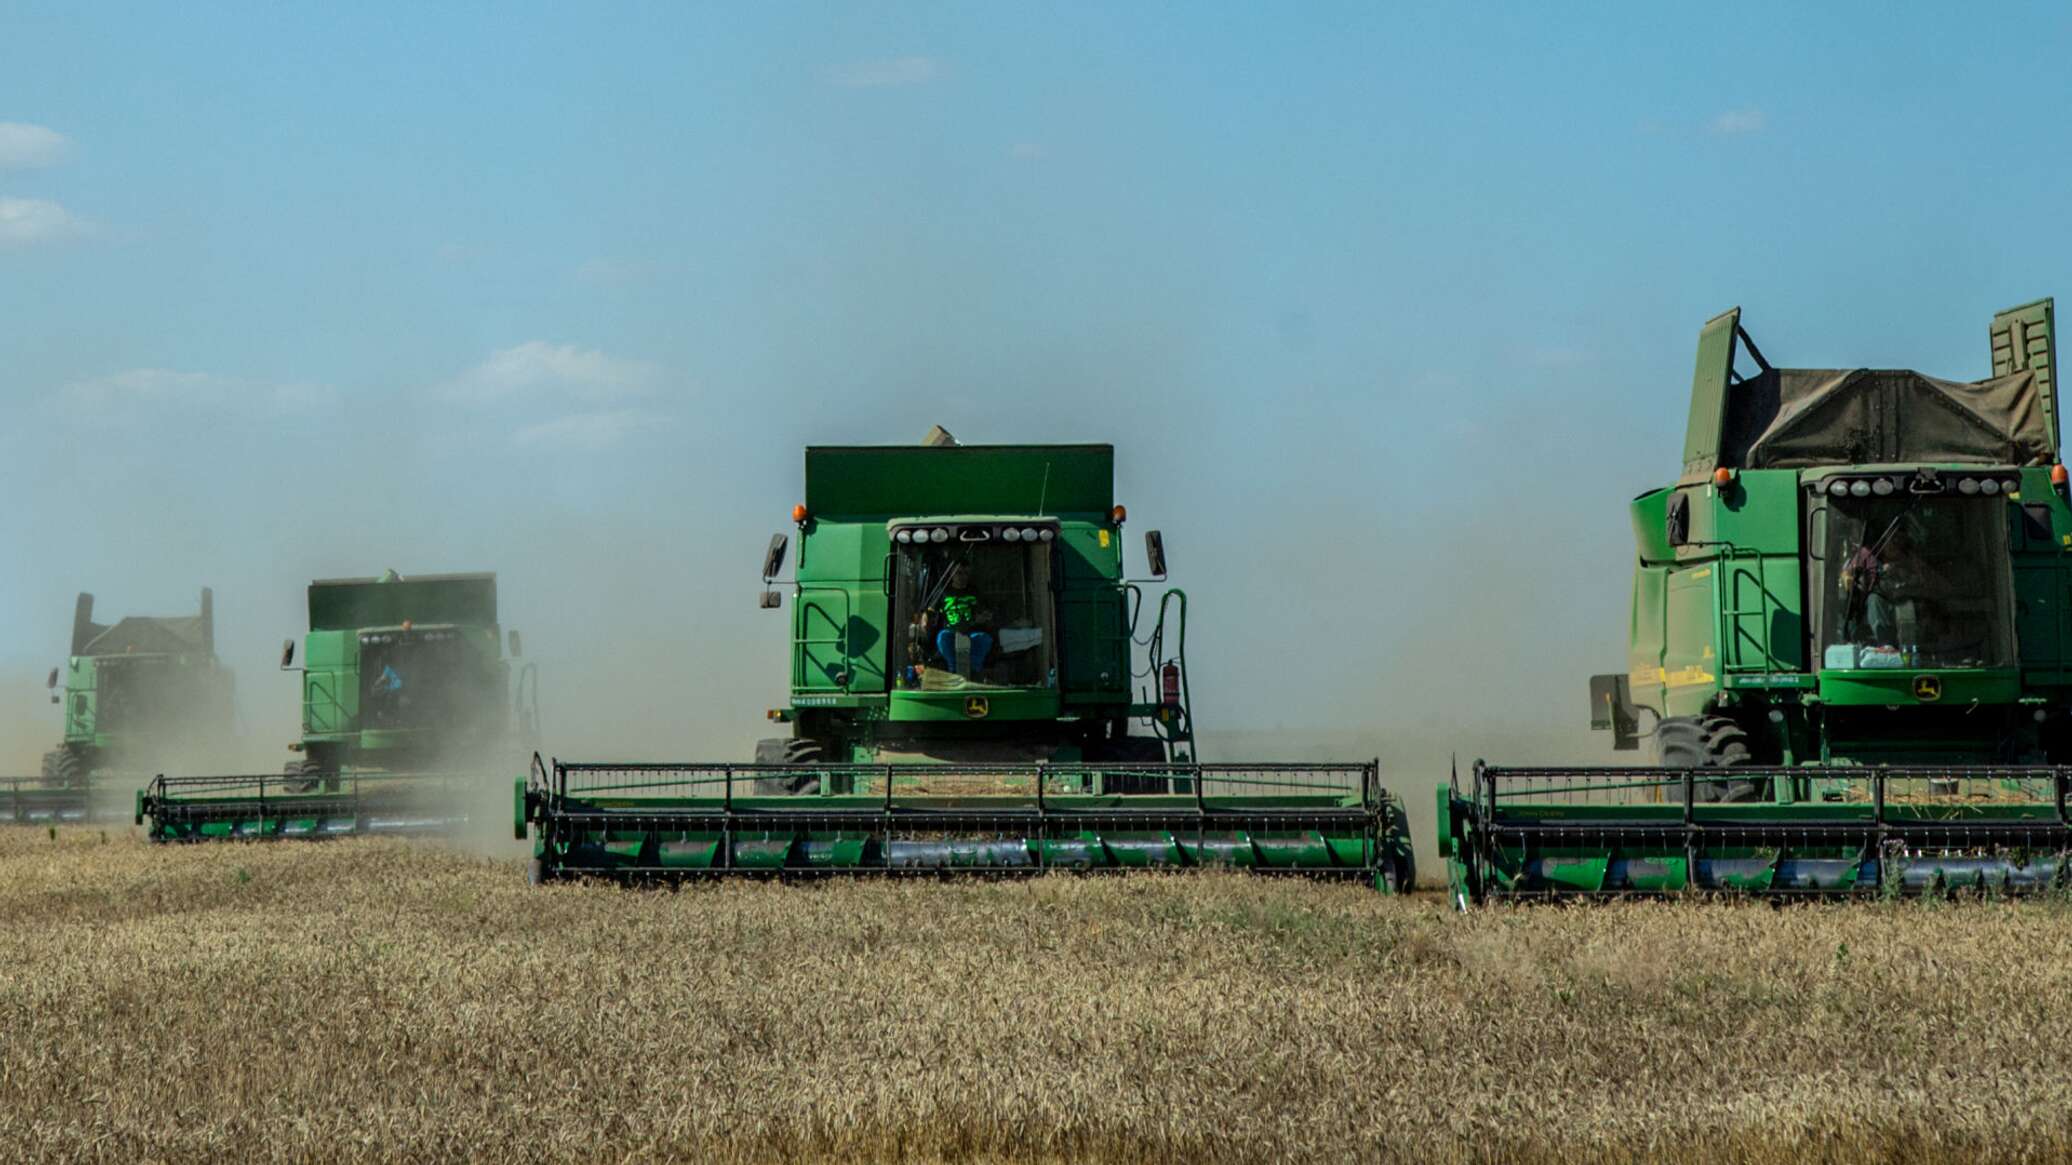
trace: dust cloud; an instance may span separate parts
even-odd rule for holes
[[[609,448],[515,443],[516,419],[427,402],[400,434],[389,427],[390,398],[334,402],[316,415],[204,417],[250,449],[237,465],[196,465],[171,438],[116,432],[107,470],[78,482],[76,503],[105,519],[74,554],[14,568],[0,658],[0,761],[29,774],[61,729],[41,690],[42,670],[62,660],[74,593],[92,589],[107,615],[186,610],[198,586],[215,587],[219,657],[236,672],[236,730],[176,759],[187,772],[278,772],[300,730],[300,675],[276,670],[281,640],[302,637],[311,578],[487,570],[498,573],[503,628],[519,630],[539,683],[542,756],[578,761],[745,761],[787,692],[790,612],[757,609],[761,548],[802,495],[802,448],[809,443],[907,443],[941,421],[966,442],[1104,441],[1117,445],[1118,496],[1131,510],[1124,543],[1135,567],[1144,530],[1164,531],[1175,584],[1190,594],[1187,660],[1205,761],[1382,758],[1386,783],[1407,801],[1421,847],[1429,847],[1432,794],[1453,763],[1613,760],[1586,728],[1585,676],[1622,666],[1632,553],[1626,499],[1665,476],[1670,418],[1607,422],[1584,407],[1599,387],[1579,379],[1522,405],[1514,394],[1472,421],[1388,430],[1340,423],[1346,397],[1300,392],[1243,409],[1199,386],[1169,327],[1159,342],[1028,361],[980,396],[961,391],[995,373],[978,345],[918,377],[869,372],[850,396],[758,388],[788,368],[758,370],[763,380],[680,391],[686,405]],[[482,845],[506,853],[518,760],[498,760],[508,773],[481,786]],[[41,507],[23,516],[28,539],[58,546],[62,517]],[[1122,392],[1162,417],[1103,420]],[[1474,370],[1446,391],[1471,394]]]

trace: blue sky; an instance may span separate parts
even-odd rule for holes
[[[293,737],[294,686],[269,663],[316,575],[493,568],[548,677],[549,729],[575,750],[623,740],[646,752],[737,751],[781,693],[783,629],[753,608],[757,552],[797,495],[806,442],[911,441],[938,421],[968,441],[1113,440],[1137,523],[1162,526],[1198,617],[1190,642],[1204,726],[1379,735],[1575,739],[1584,675],[1622,662],[1630,543],[1622,503],[1674,470],[1696,327],[1735,302],[1773,361],[1982,374],[1991,311],[2066,287],[2066,10],[1875,5],[1081,6],[361,6],[328,15],[270,6],[26,6],[0,0],[0,446],[11,502],[0,514],[0,695],[0,760],[34,755],[54,728],[32,691],[62,651],[72,592],[95,589],[106,611],[177,612],[213,583],[248,725],[271,741]]]

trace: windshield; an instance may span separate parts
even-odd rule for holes
[[[196,669],[176,667],[170,656],[115,656],[97,661],[95,716],[96,731],[150,734],[178,730],[199,714],[206,701],[208,679]]]
[[[2006,503],[1994,498],[1892,496],[1824,499],[1825,521],[1814,521],[1823,556],[1813,594],[1822,666],[1829,669],[2010,667],[2014,664],[2012,579],[2008,552]]]
[[[428,630],[424,631],[365,633],[360,638],[361,695],[360,710],[363,729],[441,728],[462,732],[482,726],[492,707],[494,672],[485,672],[474,652],[468,651],[458,631]]]
[[[1052,542],[958,541],[895,545],[894,627],[905,630],[894,636],[892,670],[897,687],[910,689],[938,689],[970,686],[1037,687],[1055,685],[1054,602],[1051,584]]]

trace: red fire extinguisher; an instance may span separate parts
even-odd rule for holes
[[[1182,702],[1181,670],[1177,662],[1169,660],[1161,668],[1161,704],[1167,708],[1178,710]]]

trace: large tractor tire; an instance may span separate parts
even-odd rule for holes
[[[320,762],[308,759],[286,761],[282,770],[287,779],[282,783],[289,793],[314,793],[324,781],[326,775]],[[334,785],[337,779],[334,774],[330,779]]]
[[[1670,718],[1661,722],[1656,731],[1657,762],[1664,768],[1683,769],[1729,768],[1753,764],[1754,756],[1746,730],[1732,719],[1716,716]],[[1746,802],[1760,800],[1766,794],[1762,782],[1754,780],[1700,781],[1693,786],[1693,800],[1700,802]]]
[[[88,782],[88,770],[83,758],[70,749],[58,749],[45,754],[42,763],[43,777],[46,784],[52,788],[73,789],[84,788]]]
[[[1416,886],[1416,865],[1409,820],[1403,802],[1392,798],[1386,809],[1389,835],[1401,844],[1383,857],[1385,889],[1391,893],[1406,893]]]
[[[819,741],[808,738],[768,738],[758,741],[755,760],[757,764],[788,765],[815,765],[824,763],[823,749]],[[801,773],[795,776],[765,777],[754,780],[753,791],[758,796],[776,796],[817,794],[820,790],[820,776],[816,773]]]

